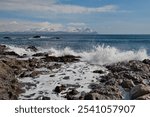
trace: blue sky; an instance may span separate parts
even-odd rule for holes
[[[0,0],[0,31],[57,31],[76,31],[77,28],[80,29],[90,28],[93,31],[97,31],[98,33],[122,34],[150,34],[150,12],[149,14],[150,8],[150,0]]]

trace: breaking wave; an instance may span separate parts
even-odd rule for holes
[[[78,52],[68,47],[67,47],[63,49],[57,49],[53,48],[47,49],[40,49],[39,53],[40,52],[47,52],[54,56],[72,55],[76,56],[80,56],[82,61],[84,61],[88,62],[92,64],[97,64],[101,65],[114,63],[122,61],[137,60],[139,60],[148,59],[149,57],[147,53],[146,49],[140,49],[135,51],[131,50],[127,50],[125,51],[118,49],[114,47],[106,46],[97,46],[92,49],[87,51],[82,51]],[[9,46],[10,49],[20,55],[26,54],[30,56],[35,53],[26,49],[13,46]]]

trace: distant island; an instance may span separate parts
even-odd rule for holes
[[[18,32],[20,31],[16,32],[7,32],[9,31],[4,32],[0,32],[0,34],[98,34],[98,32],[94,31],[89,28],[85,28],[81,29],[78,28],[72,31],[53,31],[55,30],[50,31],[44,30],[41,31],[37,30],[25,31],[21,32],[23,31]]]

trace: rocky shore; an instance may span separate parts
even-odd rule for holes
[[[7,100],[27,99],[42,100],[58,99],[79,100],[150,100],[150,60],[146,59],[142,61],[134,60],[122,62],[114,63],[115,64],[101,66],[97,65],[91,65],[85,62],[83,62],[79,56],[68,55],[60,56],[53,56],[49,53],[45,53],[39,52],[37,48],[32,46],[25,48],[33,52],[35,52],[32,56],[28,57],[27,55],[20,55],[15,52],[10,50],[6,45],[0,45],[0,99]]]

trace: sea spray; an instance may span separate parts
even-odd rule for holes
[[[148,59],[149,57],[147,53],[146,49],[140,49],[135,51],[131,50],[121,50],[115,47],[107,46],[101,45],[103,46],[98,45],[100,46],[96,46],[92,48],[94,49],[82,51],[78,52],[68,47],[67,47],[63,49],[59,49],[51,48],[43,49],[41,48],[37,53],[40,52],[46,52],[50,54],[48,55],[55,56],[60,56],[69,55],[80,56],[82,61],[88,62],[88,63],[101,65],[114,63],[124,61],[135,60],[139,60]],[[24,48],[13,46],[7,46],[11,49],[10,50],[15,52],[20,55],[27,54],[29,56],[30,56],[36,53],[35,52],[31,52],[30,50]]]

